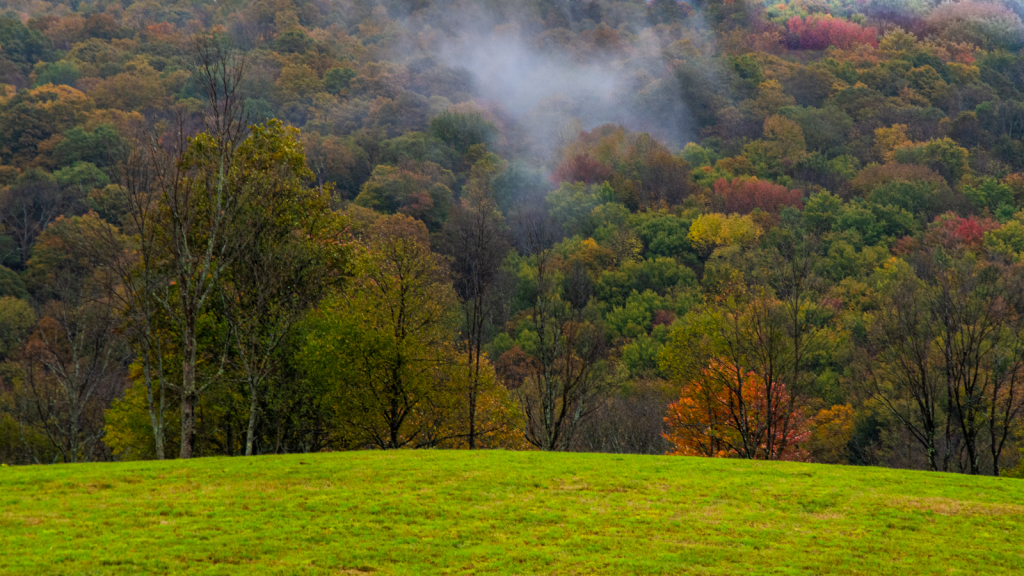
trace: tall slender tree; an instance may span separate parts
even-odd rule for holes
[[[160,193],[160,201],[163,211],[160,236],[173,288],[160,302],[175,327],[181,342],[181,380],[179,385],[181,420],[180,458],[192,457],[195,428],[195,411],[203,386],[197,377],[198,341],[197,328],[201,318],[209,309],[226,269],[241,250],[229,232],[241,215],[247,189],[233,185],[231,178],[236,149],[248,133],[240,85],[245,71],[245,60],[234,53],[217,37],[195,38],[192,77],[210,104],[203,118],[204,133],[188,138],[183,117],[177,124],[177,133],[172,135],[171,158],[156,162],[157,171],[154,182]]]
[[[505,163],[491,153],[474,164],[470,181],[464,188],[461,200],[446,223],[441,235],[441,251],[449,258],[455,289],[462,306],[462,346],[466,355],[468,375],[467,396],[467,438],[469,449],[475,449],[480,431],[477,418],[478,404],[482,383],[481,374],[485,360],[483,347],[488,335],[487,330],[495,312],[497,303],[493,292],[502,270],[501,266],[510,248],[505,220],[491,196],[489,182],[493,175],[504,168]]]
[[[239,207],[243,214],[228,233],[236,247],[244,249],[230,262],[221,282],[224,313],[231,332],[233,354],[247,388],[250,402],[245,447],[246,456],[253,454],[260,401],[270,380],[279,375],[283,359],[279,353],[303,314],[342,278],[345,254],[334,215],[330,210],[330,190],[312,186],[314,175],[308,167],[295,129],[286,128],[277,120],[254,127],[252,134],[237,150],[228,186],[245,190],[246,205]]]

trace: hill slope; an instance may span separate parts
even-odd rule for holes
[[[498,452],[400,451],[89,465],[0,468],[0,572],[12,574],[54,573],[337,574],[341,573],[418,574],[464,573],[541,574],[880,574],[1007,574],[1024,572],[1024,481],[867,468],[668,457]]]

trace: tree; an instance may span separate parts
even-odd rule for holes
[[[478,113],[474,112],[463,113],[452,111],[445,111],[430,119],[429,126],[429,134],[453,148],[458,156],[465,156],[474,145],[482,144],[493,148],[499,135],[498,128]]]
[[[17,350],[36,322],[36,315],[27,301],[13,296],[0,296],[0,361],[6,360]]]
[[[1024,319],[1014,305],[1020,305],[1021,275],[1019,269],[1005,270],[1001,266],[977,260],[969,253],[959,257],[934,252],[926,263],[926,272],[937,288],[932,305],[940,334],[939,344],[948,396],[949,417],[954,418],[964,444],[966,462],[959,462],[960,470],[980,475],[984,436],[988,435],[993,475],[998,475],[1001,455],[1014,420],[1021,410],[1021,380],[1024,375]]]
[[[452,373],[463,373],[465,367],[458,367],[450,344],[454,326],[452,311],[455,299],[443,260],[430,251],[426,226],[406,215],[375,218],[366,228],[360,253],[354,257],[352,283],[345,291],[330,299],[313,315],[303,353],[305,370],[316,380],[330,383],[339,421],[355,446],[371,445],[383,449],[432,446],[459,434],[448,422],[456,397]]]
[[[549,243],[553,235],[552,223],[541,215],[523,213],[518,224],[521,248],[529,257],[520,261],[519,275],[530,278],[520,298],[528,303],[518,324],[519,338],[527,348],[518,345],[503,354],[497,363],[497,368],[518,399],[526,419],[525,437],[529,443],[543,450],[568,450],[576,432],[598,407],[608,386],[605,335],[595,308],[591,302],[593,283],[585,266],[576,259],[562,271]]]
[[[120,322],[114,301],[109,297],[102,260],[95,259],[88,247],[105,233],[102,229],[109,226],[91,213],[83,217],[61,218],[49,226],[34,248],[28,272],[37,286],[36,297],[48,301],[41,308],[42,317],[24,348],[22,357],[29,400],[40,425],[65,462],[90,461],[102,455],[103,412],[113,398],[123,390],[125,351],[116,334]]]
[[[355,200],[356,204],[381,211],[388,214],[403,213],[420,219],[432,230],[438,230],[446,219],[453,205],[453,195],[450,187],[454,182],[454,175],[433,162],[426,161],[421,163],[405,163],[398,167],[379,165],[375,168],[369,180],[363,184],[359,195]]]
[[[236,150],[247,131],[239,86],[244,73],[244,61],[238,60],[217,39],[201,38],[196,41],[193,77],[211,105],[204,118],[206,131],[185,142],[179,140],[175,145],[176,156],[157,161],[154,183],[159,192],[163,211],[160,239],[174,289],[160,302],[181,340],[182,369],[180,389],[181,401],[181,458],[191,458],[195,429],[195,406],[203,389],[197,380],[197,324],[206,312],[220,283],[223,272],[240,250],[229,233],[249,199],[244,196],[252,188],[238,184],[258,179],[260,174],[244,174],[236,161]],[[179,138],[184,137],[183,120],[179,125]]]
[[[37,156],[40,144],[53,136],[61,133],[80,123],[93,105],[85,94],[68,86],[48,84],[19,93],[7,102],[0,113],[0,155],[5,161],[26,164]]]
[[[4,78],[4,83],[18,84],[24,88],[24,79],[36,62],[51,60],[53,56],[52,43],[39,31],[26,26],[20,21],[5,14],[4,17],[0,17],[0,47],[2,47],[4,58],[11,61],[21,73],[19,78]]]
[[[571,183],[580,182],[588,184],[601,183],[610,178],[613,172],[612,168],[601,163],[590,156],[586,151],[563,160],[559,163],[551,177],[553,183]]]
[[[857,44],[878,45],[876,28],[863,28],[857,24],[836,18],[827,14],[823,16],[807,16],[805,20],[798,17],[791,18],[786,22],[789,33],[788,44],[792,49],[823,50],[831,46],[845,50],[850,49]]]
[[[276,119],[265,126],[254,126],[251,134],[237,149],[232,175],[241,180],[227,185],[246,189],[247,204],[238,208],[243,212],[229,233],[235,246],[245,248],[229,264],[223,278],[224,310],[234,344],[233,350],[248,390],[250,403],[245,448],[245,455],[253,454],[260,400],[269,381],[278,376],[283,362],[280,352],[300,318],[342,277],[345,251],[338,237],[339,232],[329,207],[329,190],[312,187],[313,173],[307,166],[295,129],[287,129]]]
[[[56,217],[67,212],[75,203],[50,175],[39,169],[31,169],[24,172],[13,185],[0,190],[0,220],[5,230],[14,240],[16,262],[24,268],[29,257],[31,249],[38,236]]]
[[[597,184],[608,182],[615,193],[616,199],[631,208],[659,209],[680,204],[690,193],[690,164],[681,157],[673,155],[666,147],[647,133],[630,133],[620,126],[606,125],[577,135],[559,152],[560,160],[551,177],[552,182],[566,184],[578,183]]]
[[[997,475],[1010,431],[1023,409],[1021,379],[1024,374],[1024,355],[1019,297],[1020,269],[977,260],[971,253],[933,249],[916,254],[913,260],[918,273],[905,264],[897,264],[880,274],[882,296],[872,327],[872,363],[869,370],[877,396],[925,451],[930,469],[949,471],[954,463],[959,471],[979,475],[984,468],[982,458],[987,450],[992,473]]]
[[[945,421],[946,386],[942,379],[941,361],[933,344],[937,336],[934,315],[928,304],[927,288],[905,263],[895,263],[882,274],[882,298],[872,320],[868,352],[873,357],[868,373],[874,389],[874,394],[906,429],[925,451],[929,468],[934,471],[946,469],[951,442],[949,425],[947,426],[944,445],[940,445],[938,436]]]
[[[1004,213],[1008,216],[1014,212],[1014,196],[1011,187],[1001,183],[993,177],[986,177],[976,186],[965,185],[963,192],[979,210],[987,209],[1001,217]]]
[[[768,150],[773,156],[782,159],[798,160],[806,154],[806,147],[803,128],[796,122],[784,116],[776,114],[767,118],[762,126]]]
[[[64,85],[72,85],[81,77],[81,72],[79,68],[73,61],[62,60],[54,63],[40,62],[35,63],[32,76],[34,80],[32,84],[36,86],[45,84]]]
[[[852,119],[843,111],[831,106],[820,108],[806,107],[788,107],[780,109],[779,114],[794,121],[801,127],[807,150],[820,152],[830,157],[843,151],[848,142],[848,135],[853,125]]]
[[[772,213],[777,213],[786,206],[791,206],[799,208],[803,205],[802,194],[801,190],[790,190],[783,186],[767,181],[759,180],[755,177],[750,179],[740,178],[735,178],[731,182],[723,178],[717,180],[714,184],[714,191],[724,202],[725,211],[732,213],[747,214],[756,208]]]
[[[823,234],[831,231],[837,220],[842,208],[842,199],[826,191],[822,191],[808,198],[803,213],[803,222],[808,231],[817,234]]]
[[[152,454],[160,461],[166,457],[166,436],[172,379],[175,375],[174,360],[181,361],[180,350],[175,341],[173,316],[164,305],[171,302],[174,288],[173,268],[167,260],[163,196],[163,187],[174,168],[175,159],[156,138],[137,133],[132,141],[117,139],[104,152],[111,166],[109,173],[121,193],[123,236],[112,228],[102,228],[92,248],[106,257],[105,266],[121,289],[108,291],[117,303],[122,320],[125,339],[132,350],[138,369],[132,378],[143,385],[145,405],[153,444]],[[93,137],[101,136],[102,125],[94,131]],[[73,141],[87,138],[87,133],[75,137]]]
[[[745,458],[777,459],[798,454],[795,443],[806,439],[807,422],[802,408],[805,400],[806,356],[820,345],[817,328],[809,319],[816,307],[811,304],[808,277],[812,261],[795,253],[782,261],[771,258],[765,263],[771,274],[777,274],[778,298],[765,287],[734,286],[720,299],[690,313],[673,332],[661,355],[661,367],[697,399],[677,405],[680,426],[695,416],[695,405],[702,410],[719,410],[700,420],[717,431],[723,425],[733,436],[715,431],[710,438],[704,433],[704,445]]]
[[[850,452],[848,446],[854,434],[856,411],[851,404],[838,404],[829,408],[821,409],[812,419],[810,439],[804,444],[814,461],[823,463],[842,464],[850,461]]]
[[[500,277],[501,266],[510,248],[505,221],[490,194],[489,180],[504,169],[504,162],[492,154],[474,164],[471,181],[463,190],[462,200],[446,223],[441,236],[441,252],[449,257],[455,290],[462,304],[463,314],[463,328],[462,339],[469,373],[468,382],[468,448],[476,448],[478,436],[489,431],[478,429],[477,410],[482,382],[482,369],[485,361],[483,347],[486,340],[488,325],[493,324],[496,307],[494,288]]]
[[[668,431],[663,435],[674,447],[672,454],[717,457],[737,457],[776,460],[807,460],[808,453],[799,447],[810,435],[807,419],[800,410],[789,413],[772,408],[776,406],[789,404],[790,398],[784,384],[778,382],[773,386],[765,386],[761,378],[753,372],[745,372],[739,366],[723,366],[713,362],[695,379],[682,388],[680,399],[668,405],[668,414],[664,419]]]
[[[695,247],[707,253],[717,246],[752,245],[762,233],[749,215],[742,216],[735,214],[727,216],[723,214],[713,213],[700,215],[691,225],[688,234],[688,238]]]
[[[928,166],[941,174],[952,185],[957,184],[964,175],[970,173],[969,158],[969,152],[947,137],[940,139],[933,139],[926,142],[904,144],[896,147],[894,153],[895,161],[906,164],[919,164]]]
[[[304,132],[302,136],[307,159],[316,176],[316,183],[321,186],[331,183],[333,192],[342,200],[354,199],[362,185],[370,176],[371,168],[367,154],[355,144],[347,143],[336,137],[321,137],[315,132]]]
[[[1010,8],[1002,5],[979,2],[963,2],[959,3],[939,6],[928,14],[926,21],[929,32],[937,34],[950,41],[970,43],[985,49],[1001,48],[1015,50],[1024,45],[1024,26],[1019,15]]]

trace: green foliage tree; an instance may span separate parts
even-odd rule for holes
[[[28,294],[23,282],[16,272],[4,266],[0,266],[0,296],[7,297],[13,297],[22,299],[27,298]]]
[[[375,218],[364,232],[364,246],[353,260],[354,277],[351,285],[312,317],[304,350],[304,367],[312,379],[333,382],[332,397],[337,407],[337,417],[355,446],[370,444],[383,449],[434,445],[457,433],[447,419],[457,397],[453,371],[455,351],[451,345],[455,323],[453,312],[455,300],[444,262],[430,251],[426,227],[406,215]]]
[[[113,125],[105,123],[97,126],[92,131],[87,131],[80,126],[76,126],[64,132],[61,139],[54,148],[51,155],[57,167],[71,166],[78,162],[87,162],[99,167],[109,167],[123,150],[125,144],[122,137]]]
[[[940,173],[952,185],[957,184],[961,178],[969,172],[968,158],[969,154],[967,150],[959,146],[952,140],[948,138],[944,138],[898,147],[895,152],[895,158],[897,162],[912,164],[920,164],[928,166]]]
[[[380,165],[375,168],[369,179],[362,187],[354,202],[358,205],[378,210],[388,214],[401,213],[416,217],[423,221],[433,230],[440,228],[450,212],[453,204],[453,194],[450,187],[455,181],[452,173],[431,162],[424,162],[417,165],[408,165],[397,167]]]
[[[253,455],[260,403],[267,394],[267,387],[280,378],[285,359],[282,353],[300,318],[336,283],[342,280],[346,256],[340,237],[340,226],[329,209],[329,191],[312,186],[313,173],[307,166],[296,129],[287,129],[277,120],[265,125],[254,126],[250,135],[237,149],[234,170],[247,181],[235,184],[245,188],[246,204],[239,208],[242,212],[229,232],[234,249],[239,251],[223,275],[224,311],[232,336],[234,356],[249,396],[249,410],[245,446],[245,455]]]
[[[20,73],[21,78],[8,76],[4,81],[13,84],[22,84],[36,62],[52,60],[53,56],[53,49],[51,41],[37,30],[27,27],[19,20],[4,15],[0,20],[0,48],[3,58],[13,64]]]

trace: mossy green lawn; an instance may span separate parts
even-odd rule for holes
[[[371,571],[381,574],[1013,574],[1024,574],[1024,480],[863,468],[696,458],[512,452],[394,451],[153,462],[0,468],[0,572],[7,574],[341,574]]]

